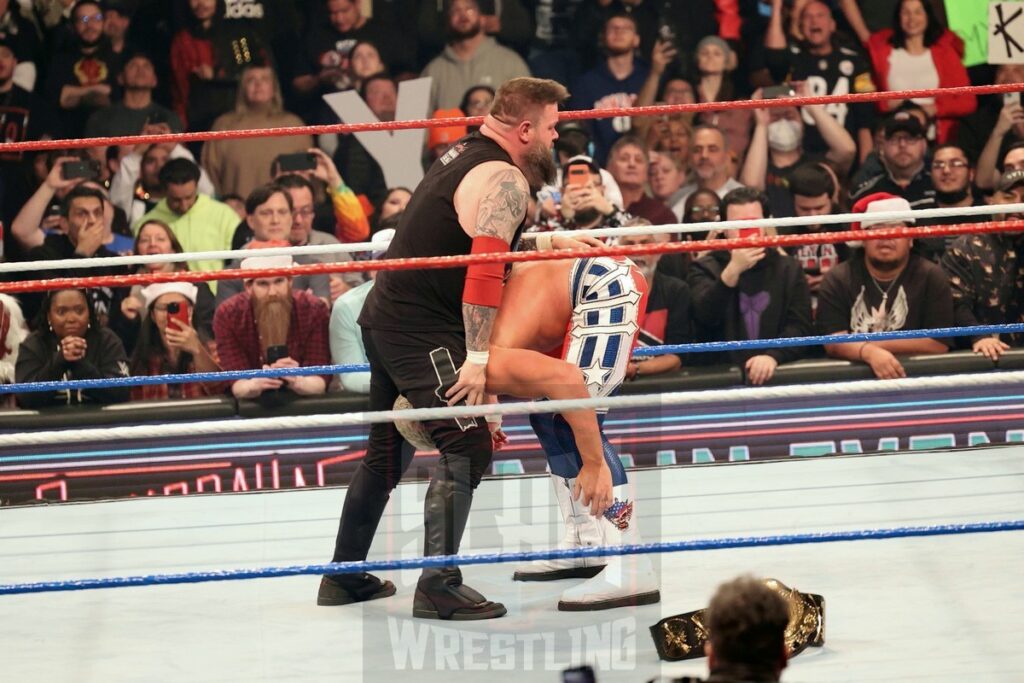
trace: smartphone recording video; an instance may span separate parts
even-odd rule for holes
[[[172,302],[167,305],[168,322],[169,324],[173,321],[178,329],[183,329],[189,326],[189,311],[187,306],[179,302]]]
[[[79,179],[92,180],[97,179],[99,175],[94,163],[90,161],[68,161],[61,164],[61,177],[65,180]]]
[[[315,170],[317,166],[317,160],[315,155],[310,153],[293,153],[280,155],[277,159],[279,166],[280,172],[289,172],[308,171]]]
[[[567,170],[567,186],[585,186],[589,180],[590,174],[590,168],[585,164],[571,164]]]
[[[782,85],[765,87],[762,91],[762,99],[774,99],[786,97],[791,97],[795,96],[795,91],[793,87],[787,83]]]

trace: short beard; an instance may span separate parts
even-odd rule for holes
[[[578,225],[588,225],[598,220],[602,216],[596,208],[589,208],[577,211],[574,216],[573,222]]]
[[[78,42],[83,48],[91,49],[99,46],[103,38],[102,33],[101,36],[95,40],[90,42],[81,37],[78,37]]]
[[[645,255],[646,260],[642,262],[638,262],[636,258],[632,259],[637,268],[644,277],[649,286],[651,286],[658,264],[658,259],[653,255]]]
[[[907,259],[888,261],[881,261],[875,258],[869,256],[867,260],[869,264],[876,270],[881,272],[890,273],[901,270],[906,265]]]
[[[539,189],[554,182],[558,171],[550,150],[540,145],[533,145],[523,153],[521,168],[530,187],[531,193],[535,194]]]
[[[260,342],[263,350],[271,346],[286,345],[291,319],[293,304],[290,294],[286,297],[269,297],[265,299],[252,299],[255,320]]]
[[[458,30],[449,26],[448,31],[449,42],[459,42],[473,38],[483,32],[482,22],[478,21],[473,27],[463,31]]]

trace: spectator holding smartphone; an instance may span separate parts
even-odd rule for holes
[[[328,329],[329,312],[324,302],[306,291],[292,288],[292,277],[282,276],[248,278],[244,282],[244,290],[219,305],[214,317],[214,328],[221,365],[227,371],[263,368],[288,368],[329,364]],[[330,376],[309,375],[237,380],[231,384],[231,392],[237,399],[256,399],[266,392],[284,388],[300,395],[323,394],[330,380]],[[242,270],[290,267],[295,264],[289,256],[262,257],[254,256],[241,261]],[[272,359],[270,349],[279,346],[287,347],[287,356]]]
[[[141,333],[130,363],[131,375],[146,376],[170,374],[186,374],[200,372],[217,372],[221,369],[193,323],[193,317],[198,295],[198,288],[189,282],[152,284],[140,290],[147,314],[142,324]],[[217,394],[224,390],[215,383],[192,382],[156,385],[144,385],[131,388],[132,400],[151,400],[175,398],[193,398]]]
[[[170,226],[159,220],[150,220],[142,225],[135,239],[134,253],[140,255],[182,253],[183,249]],[[140,286],[135,285],[121,303],[121,323],[115,326],[115,330],[125,343],[127,350],[136,349],[136,343],[148,310],[147,302]],[[215,298],[207,282],[199,282],[194,285],[197,291],[193,301],[190,325],[197,330],[203,341],[213,340],[212,322],[215,306]],[[144,263],[136,267],[135,273],[166,273],[190,270],[186,262]]]
[[[22,248],[29,249],[42,246],[47,233],[60,228],[61,222],[61,204],[65,196],[75,187],[86,180],[87,176],[70,174],[63,168],[67,164],[78,166],[87,158],[83,151],[70,151],[68,152],[52,152],[47,158],[47,174],[34,193],[23,205],[11,224],[11,234]]]
[[[557,214],[538,224],[531,231],[540,232],[618,227],[623,225],[632,217],[619,209],[606,198],[601,171],[593,162],[585,161],[581,158],[575,158],[568,163],[562,173],[561,200]]]

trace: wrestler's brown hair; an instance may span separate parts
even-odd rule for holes
[[[541,108],[547,105],[560,103],[569,97],[568,90],[561,84],[553,80],[528,77],[520,77],[511,79],[502,84],[497,91],[491,106],[490,115],[507,124],[513,125],[524,120],[535,120]]]
[[[785,652],[784,633],[789,620],[789,609],[784,599],[759,580],[749,576],[742,576],[719,586],[708,608],[707,622],[711,643],[716,657],[722,664],[744,665],[758,671],[770,672],[777,667]]]

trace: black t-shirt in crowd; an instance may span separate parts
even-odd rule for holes
[[[792,45],[783,50],[767,50],[766,59],[772,75],[779,81],[807,81],[811,96],[842,95],[857,93],[874,92],[875,88],[868,63],[858,52],[842,46],[835,46],[830,54],[825,56],[812,55],[802,46]],[[858,129],[872,129],[874,123],[874,105],[870,103],[853,104],[833,103],[826,106],[826,111],[843,125],[856,142]],[[828,152],[828,147],[808,112],[804,111],[802,117],[805,128],[803,145],[806,151],[816,153]]]
[[[829,243],[817,244],[808,244],[795,247],[786,247],[786,252],[797,259],[806,275],[823,275],[839,264],[847,260],[851,249],[844,241],[834,244]],[[813,234],[805,228],[797,228],[785,234]],[[843,226],[827,226],[820,232],[829,231],[839,231]]]
[[[867,195],[882,192],[906,198],[913,210],[936,208],[937,204],[935,191],[929,171],[924,167],[913,177],[908,185],[904,187],[897,183],[886,170],[862,183],[851,191],[851,201],[855,201]]]
[[[644,346],[676,345],[688,343],[691,338],[690,309],[690,293],[688,285],[682,280],[655,271],[650,287],[645,313],[638,338],[638,344]]]
[[[46,85],[47,98],[58,108],[64,134],[68,137],[80,137],[83,133],[86,122],[91,114],[106,105],[95,105],[83,102],[73,109],[59,107],[60,96],[64,86],[86,86],[104,84],[111,86],[110,101],[116,101],[119,97],[117,77],[121,70],[123,58],[112,51],[104,42],[97,50],[87,55],[76,49],[56,54],[51,64]]]
[[[360,28],[341,34],[329,24],[313,26],[305,42],[305,49],[296,49],[292,51],[293,61],[290,72],[292,77],[307,75],[317,75],[323,68],[335,68],[345,63],[353,47],[360,41],[370,41],[376,46],[389,73],[396,74],[412,68],[412,61],[408,47],[408,43],[403,41],[397,30],[393,27],[371,19]]]
[[[862,252],[858,251],[851,259],[831,269],[825,277],[819,289],[816,324],[821,335],[841,332],[860,333],[948,327],[953,325],[953,303],[947,276],[937,265],[912,253],[907,265],[896,279],[888,283],[876,281],[867,270]],[[944,343],[949,345],[949,340],[939,339]]]

